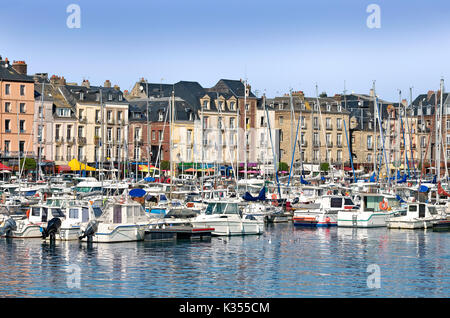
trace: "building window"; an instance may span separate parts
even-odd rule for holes
[[[68,125],[67,128],[66,135],[68,140],[69,140],[71,139],[72,125]]]
[[[203,122],[203,126],[204,128],[208,128],[208,117],[204,117],[203,120],[204,118]]]
[[[23,96],[25,95],[25,85],[20,85],[20,95]]]
[[[235,109],[235,102],[233,101],[231,101],[229,105],[230,105],[230,111],[234,111]]]
[[[79,138],[83,137],[83,129],[84,127],[83,126],[79,126],[78,129],[78,136]]]
[[[235,118],[230,118],[229,125],[230,129],[234,129],[235,127]]]
[[[203,108],[205,109],[209,109],[209,104],[207,100],[204,100],[203,103]]]
[[[342,162],[342,152],[343,151],[339,150],[337,152],[337,160],[338,162]]]
[[[315,129],[319,129],[319,124],[318,117],[314,117],[313,120],[313,128]]]
[[[372,148],[373,150],[373,141],[372,136],[367,136],[367,149],[371,150]]]
[[[163,135],[162,130],[160,130],[158,131],[159,137],[160,138],[158,138],[161,143],[163,140]]]
[[[162,110],[161,109],[158,113],[158,121],[163,121],[164,119],[164,115]]]
[[[121,121],[122,119],[122,111],[118,111],[117,113],[117,117],[118,121]]]
[[[342,120],[341,118],[337,118],[336,121],[336,125],[338,130],[342,129]]]
[[[66,108],[58,108],[57,111],[57,115],[60,117],[70,117],[71,112],[70,109]]]
[[[5,130],[6,133],[11,132],[10,121],[11,120],[7,119],[5,121],[5,126],[4,124]]]
[[[327,147],[332,147],[331,134],[326,134],[326,141]]]
[[[372,161],[372,156],[373,155],[369,154],[367,156],[367,163],[371,163]]]
[[[19,123],[19,128],[21,133],[24,133],[25,131],[25,120],[20,120]]]
[[[318,146],[320,146],[319,135],[318,133],[314,133],[313,136],[313,145],[317,147]]]
[[[279,124],[280,126],[283,125],[283,118],[284,120],[283,116],[280,116],[279,119]]]
[[[7,113],[11,112],[11,103],[9,102],[5,102],[5,112]]]
[[[313,159],[314,161],[318,161],[319,159],[319,152],[318,150],[314,150],[313,153]]]
[[[100,135],[100,127],[96,126],[95,129],[94,137],[98,137],[99,139]]]
[[[113,128],[109,127],[107,129],[107,139],[110,143],[112,140],[112,129]]]
[[[328,130],[332,128],[331,122],[331,118],[326,118],[326,129],[328,129]]]
[[[156,131],[153,130],[152,133],[152,140],[156,140]]]
[[[107,120],[109,123],[112,119],[112,112],[113,111],[109,110],[107,112]]]
[[[134,133],[135,140],[139,140],[140,138],[140,128],[138,127],[136,127]]]
[[[121,128],[117,128],[116,133],[116,141],[119,142],[121,141]]]
[[[24,153],[25,147],[25,141],[19,141],[19,151],[22,155]]]
[[[5,95],[9,95],[10,93],[10,84],[5,84]]]
[[[337,146],[340,147],[342,146],[342,134],[337,134]]]
[[[96,123],[100,123],[101,119],[100,116],[100,110],[95,110],[95,119]]]
[[[8,154],[10,150],[10,142],[9,140],[5,140],[4,145],[4,150],[5,154]]]
[[[20,108],[19,106],[20,112],[21,113],[25,113],[26,111],[26,107],[25,109],[26,104],[24,103],[20,103]]]

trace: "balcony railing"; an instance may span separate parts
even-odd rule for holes
[[[79,123],[86,124],[87,122],[87,117],[80,117],[79,119]]]

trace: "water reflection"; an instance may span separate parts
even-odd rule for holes
[[[0,239],[0,295],[8,297],[47,297],[51,296],[74,297],[312,297],[319,296],[330,297],[446,297],[449,293],[450,281],[448,272],[450,257],[447,248],[450,242],[450,236],[446,233],[408,230],[333,228],[297,228],[290,224],[276,224],[267,226],[265,233],[259,236],[227,237],[212,238],[208,241],[189,242],[141,242],[105,244],[56,241],[52,244],[38,239]],[[368,268],[369,264],[378,264],[381,270],[381,289],[371,289],[367,287]],[[70,288],[67,283],[71,274],[68,270],[71,265],[80,266],[81,288]]]

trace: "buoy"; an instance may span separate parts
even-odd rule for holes
[[[380,200],[379,207],[381,210],[387,210],[389,206],[388,207],[388,202],[383,199],[381,202]]]
[[[30,209],[28,209],[26,213],[27,217],[28,219],[30,215]]]

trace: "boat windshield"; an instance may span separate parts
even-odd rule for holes
[[[364,196],[364,204],[365,208],[364,211],[378,212],[381,211],[379,204],[382,200],[383,202],[383,196]]]
[[[93,207],[95,206],[92,207],[95,217],[97,218],[101,216],[102,215],[102,211],[100,207]]]
[[[77,192],[86,193],[91,191],[91,187],[76,187],[73,189]]]
[[[239,210],[238,205],[237,203],[210,203],[207,207],[205,214],[209,215],[214,214],[239,214]]]
[[[64,215],[61,209],[57,208],[53,208],[51,211],[53,217],[64,217]]]

